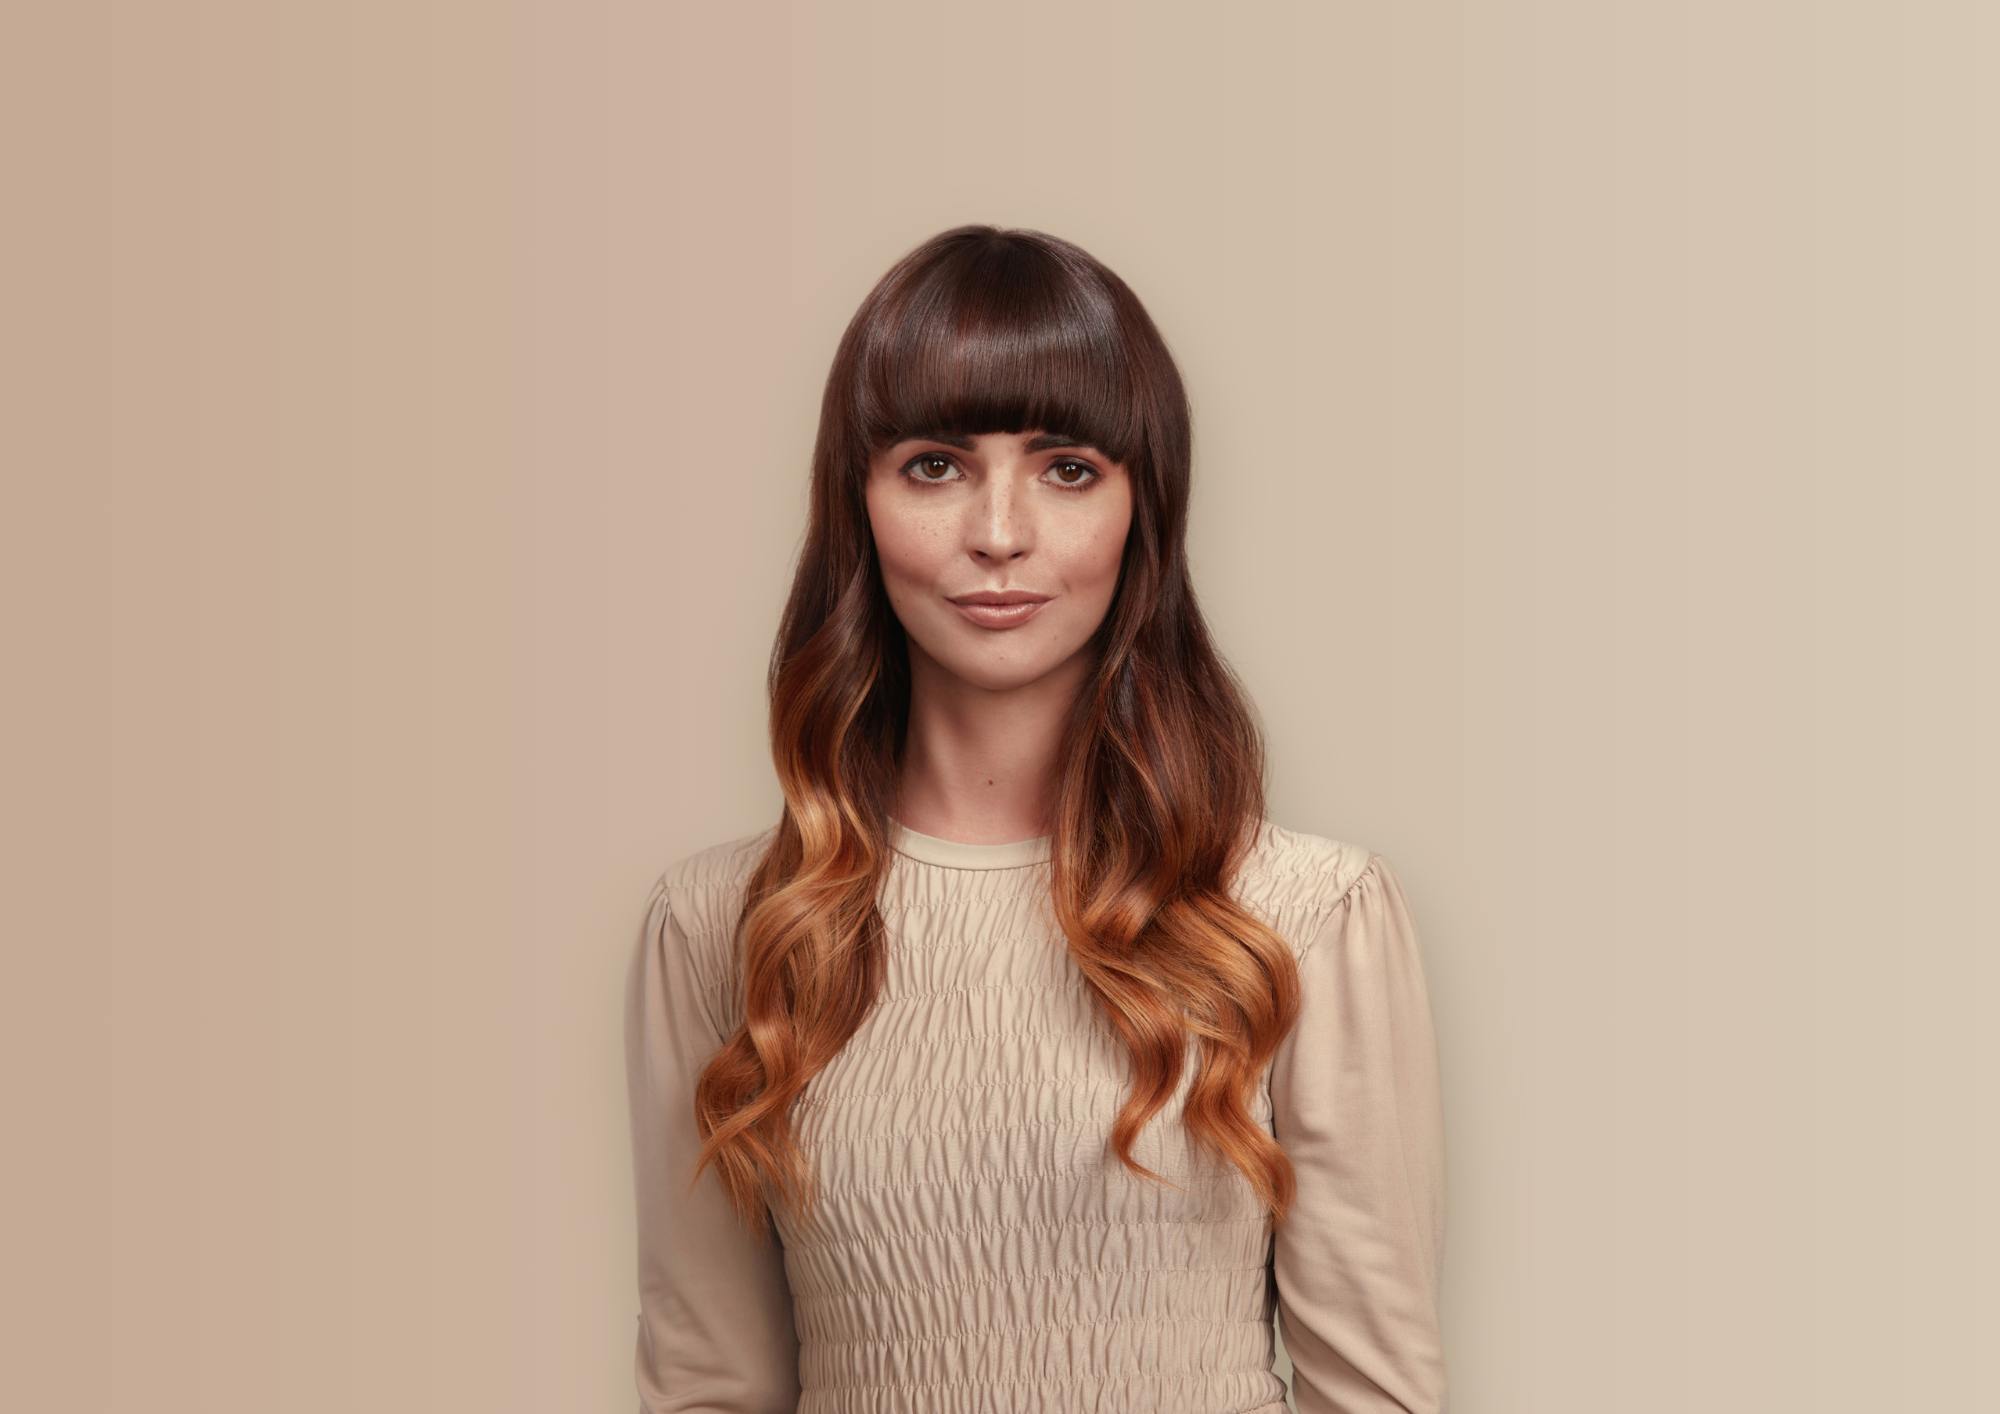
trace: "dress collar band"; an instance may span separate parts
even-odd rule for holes
[[[979,845],[948,841],[916,832],[891,821],[891,844],[896,851],[919,862],[955,869],[984,870],[1019,868],[1041,863],[1050,858],[1050,838],[1046,837],[1010,843]]]

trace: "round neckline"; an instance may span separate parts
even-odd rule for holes
[[[1045,862],[1050,856],[1050,836],[1009,843],[983,845],[954,842],[919,833],[892,821],[893,832],[892,849],[918,862],[956,869],[987,870],[1018,868]]]

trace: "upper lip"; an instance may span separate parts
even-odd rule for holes
[[[997,606],[1045,602],[1053,596],[1021,590],[984,591],[948,596],[948,601],[956,604]]]

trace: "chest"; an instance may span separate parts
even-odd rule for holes
[[[884,985],[868,1018],[837,1057],[808,1086],[797,1112],[798,1132],[819,1184],[814,1228],[784,1233],[790,1254],[893,1263],[906,1251],[923,1251],[921,1260],[1007,1264],[1009,1244],[1048,1255],[1048,1241],[1131,1240],[1207,1243],[1222,1234],[1255,1234],[1262,1214],[1236,1171],[1190,1149],[1181,1130],[1179,1096],[1143,1132],[1135,1157],[1167,1184],[1134,1175],[1109,1151],[1108,1138],[1129,1084],[1125,1051],[1096,1013],[1092,997],[1053,921],[1045,891],[1031,887],[990,888],[972,897],[887,903],[882,912],[888,929]],[[1268,1123],[1268,1097],[1259,1095],[1260,1117]]]

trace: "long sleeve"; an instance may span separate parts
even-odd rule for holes
[[[689,1176],[700,1146],[692,1099],[700,1071],[724,1040],[684,932],[675,919],[665,880],[654,891],[627,983],[626,1043],[637,1204],[638,1270],[641,1309],[636,1362],[642,1414],[792,1414],[799,1399],[797,1343],[781,1248],[775,1238],[761,1244],[741,1227],[713,1170],[690,1191]]]
[[[1377,856],[1344,895],[1301,959],[1302,1004],[1299,1022],[1274,1059],[1270,1083],[1275,1135],[1295,1166],[1297,1202],[1272,1242],[1282,1332],[1294,1369],[1294,1396],[1300,1414],[1438,1414],[1445,1409],[1445,1372],[1439,1321],[1444,1195],[1443,1140],[1436,1046],[1418,943],[1406,900],[1387,862]]]

